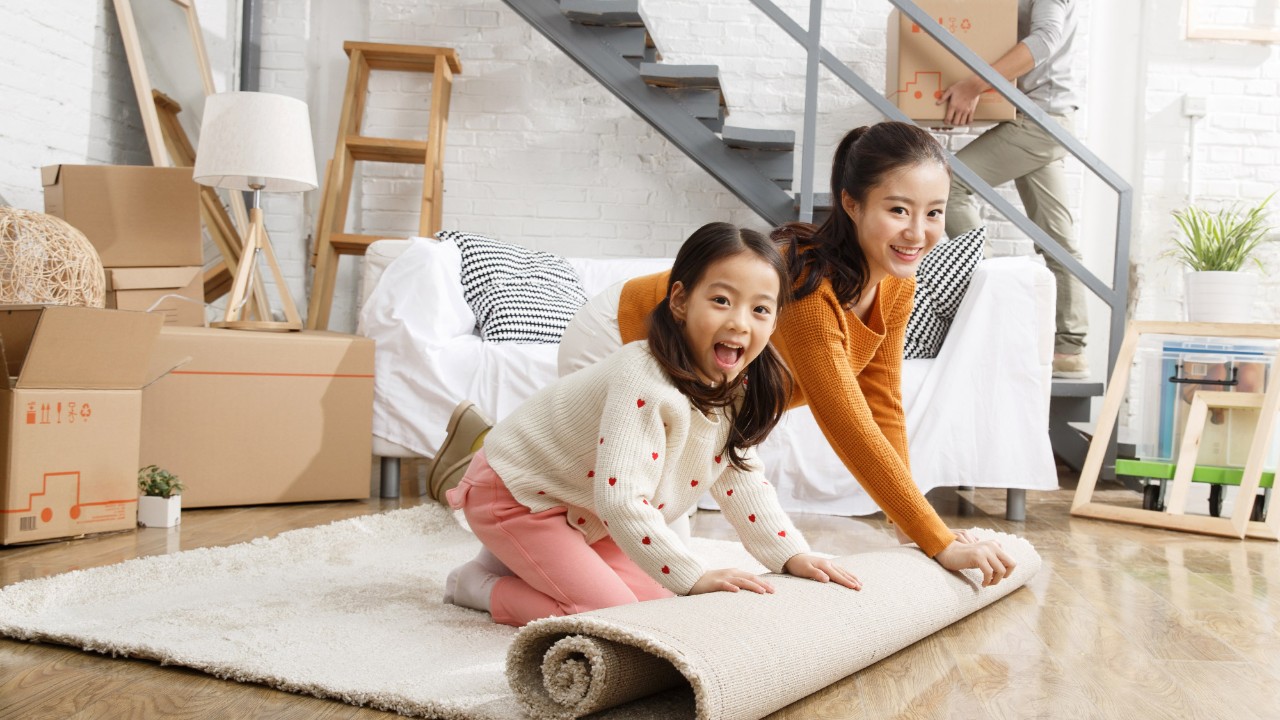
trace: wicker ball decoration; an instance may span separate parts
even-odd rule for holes
[[[45,304],[83,306],[100,308],[105,306],[105,279],[103,267],[96,250],[82,233],[62,219],[34,211],[0,207],[0,304]]]

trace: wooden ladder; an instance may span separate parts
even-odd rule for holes
[[[324,184],[315,245],[315,272],[307,314],[307,328],[327,329],[340,255],[363,255],[369,244],[385,236],[346,233],[346,221],[355,161],[422,164],[424,169],[419,228],[420,236],[430,236],[440,229],[443,198],[443,178],[442,161],[453,75],[462,72],[456,51],[450,48],[358,42],[346,42],[343,47],[350,61],[334,156],[329,164]],[[371,70],[410,71],[433,73],[432,94],[426,141],[366,137],[360,134]]]

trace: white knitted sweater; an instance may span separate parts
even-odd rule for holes
[[[515,498],[535,512],[567,506],[566,522],[584,533],[589,544],[610,535],[622,550],[655,580],[677,594],[686,594],[706,571],[667,524],[687,512],[704,492],[711,492],[750,553],[773,572],[780,572],[791,556],[808,551],[808,545],[779,506],[773,487],[762,476],[753,448],[743,453],[751,470],[735,470],[721,454],[731,425],[722,411],[707,418],[675,387],[650,352],[646,341],[631,343],[604,360],[572,374],[539,391],[489,432],[484,443],[486,458]]]

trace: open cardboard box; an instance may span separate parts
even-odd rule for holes
[[[143,427],[141,465],[157,464],[183,479],[183,508],[368,498],[371,490],[374,341],[367,338],[324,331],[282,333],[167,326],[160,331],[155,352],[159,362],[169,363],[175,358],[190,358],[189,362],[146,389],[143,395]]]
[[[0,544],[18,544],[132,528],[136,526],[137,480],[143,388],[152,377],[152,351],[163,320],[156,314],[76,307],[42,306],[4,306],[0,308],[0,352],[8,375],[0,393],[0,531]]]
[[[107,288],[106,307],[157,313],[164,318],[165,324],[200,327],[205,325],[205,307],[203,293],[203,268],[198,266],[171,267],[106,268]]]
[[[971,70],[913,21],[896,9],[889,15],[886,73],[886,96],[913,120],[939,125],[945,116],[947,105],[938,105],[937,101],[948,87],[971,74]],[[989,64],[1000,58],[1017,44],[1017,0],[916,0],[919,7],[933,17],[967,47]],[[981,96],[973,118],[978,121],[1002,121],[1016,119],[1016,108],[995,90],[989,90]]]

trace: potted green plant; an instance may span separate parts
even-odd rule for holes
[[[145,527],[172,527],[180,524],[181,493],[184,488],[178,477],[156,465],[150,465],[140,469],[138,475],[138,485],[140,494],[137,514],[138,524]]]
[[[1275,239],[1269,236],[1273,228],[1267,221],[1265,209],[1275,192],[1255,206],[1242,211],[1238,205],[1212,212],[1195,206],[1189,206],[1172,214],[1182,234],[1173,240],[1175,247],[1167,253],[1189,268],[1185,278],[1186,320],[1191,321],[1216,322],[1250,322],[1254,320],[1253,304],[1259,276],[1242,271],[1249,261],[1264,269],[1257,253],[1262,245]]]

